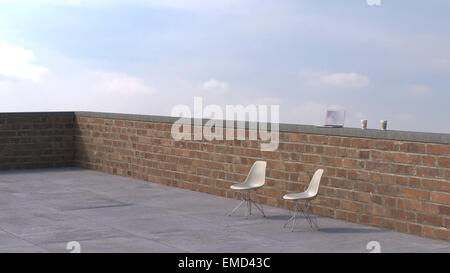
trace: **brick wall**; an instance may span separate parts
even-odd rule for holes
[[[255,198],[267,205],[292,209],[293,204],[282,199],[285,193],[305,190],[312,175],[317,168],[325,168],[318,198],[315,202],[314,213],[343,220],[392,229],[397,231],[450,241],[450,135],[423,133],[350,129],[322,129],[311,126],[281,125],[279,150],[272,152],[261,152],[259,141],[242,140],[224,141],[176,141],[171,138],[171,123],[177,119],[166,117],[111,114],[84,112],[62,112],[58,113],[0,113],[0,169],[56,167],[77,166],[207,193],[236,198],[237,194],[228,187],[244,180],[253,162],[257,160],[267,160],[267,177],[266,186],[257,191]]]
[[[253,162],[257,160],[267,160],[266,186],[257,191],[257,199],[263,204],[291,209],[293,204],[282,199],[284,193],[303,191],[317,168],[325,168],[318,198],[315,202],[314,213],[320,215],[368,225],[376,226],[428,237],[450,240],[450,154],[449,135],[370,130],[366,131],[355,129],[322,129],[313,127],[281,126],[279,150],[272,152],[260,152],[260,142],[247,140],[221,141],[176,141],[171,138],[171,118],[144,116],[85,113],[76,113],[75,124],[75,144],[76,150],[75,165],[105,172],[228,197],[237,197],[234,191],[229,190],[230,185],[244,180]]]
[[[59,113],[0,113],[0,169],[44,168],[51,167],[73,166],[74,152],[74,112],[63,112]]]

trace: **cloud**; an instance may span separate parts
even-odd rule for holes
[[[72,6],[79,6],[81,4],[80,0],[68,0],[67,3],[67,5]]]
[[[361,88],[365,87],[369,85],[369,80],[367,76],[361,75],[357,73],[351,72],[353,73],[337,73],[323,76],[320,78],[322,83],[323,83],[330,86],[342,88]]]
[[[124,74],[98,71],[91,72],[93,78],[96,78],[95,83],[95,88],[99,91],[108,93],[113,94],[132,95],[143,94],[153,94],[156,92],[155,89],[145,83],[142,79]]]
[[[413,85],[411,86],[410,87],[410,91],[412,95],[417,96],[426,96],[431,94],[431,88],[425,85]]]
[[[264,97],[260,98],[257,98],[250,102],[252,103],[249,104],[262,105],[279,105],[282,103],[282,99],[273,97]]]
[[[191,12],[203,12],[215,10],[215,11],[232,10],[238,6],[242,4],[240,0],[215,1],[207,0],[162,0],[164,1],[158,0],[142,0],[138,3],[154,6],[166,8],[176,9],[183,10],[187,10]],[[129,2],[125,1],[127,3]]]
[[[64,1],[58,0],[0,0],[0,4],[2,3],[6,3],[25,4],[46,5],[63,5],[76,6],[80,5],[80,0],[68,0]]]
[[[305,70],[301,70],[299,74],[301,79],[306,86],[311,87],[325,87],[344,88],[357,89],[369,86],[369,77],[354,72],[346,73],[328,73],[323,71]]]
[[[0,80],[0,91],[4,88],[8,86],[8,82],[3,80],[4,81]]]
[[[450,61],[447,59],[442,58],[440,59],[436,59],[432,60],[432,67],[439,70],[448,70],[450,67]]]
[[[223,92],[227,90],[229,86],[226,82],[222,82],[215,79],[211,79],[202,83],[202,87],[203,89],[212,91],[217,92]]]
[[[366,0],[367,4],[370,6],[380,6],[381,4],[381,0]]]
[[[19,79],[30,80],[34,82],[39,82],[44,74],[48,73],[48,69],[42,66],[32,64],[34,57],[33,52],[22,47],[12,46],[4,42],[0,41],[0,75],[2,76],[15,78]]]

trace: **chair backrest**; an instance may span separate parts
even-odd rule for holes
[[[265,161],[256,161],[251,168],[249,173],[244,183],[245,183],[250,186],[256,187],[260,187],[264,185],[265,183],[266,163]]]
[[[323,169],[318,169],[314,174],[306,191],[310,196],[316,196],[318,192],[319,186],[321,179],[322,175],[324,171]]]

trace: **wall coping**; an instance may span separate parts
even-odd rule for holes
[[[365,138],[404,141],[432,143],[446,144],[450,144],[450,134],[442,133],[417,132],[409,131],[385,130],[387,131],[372,129],[362,130],[358,128],[328,128],[311,125],[301,125],[280,123],[279,128],[280,132],[300,133],[348,137]],[[0,113],[0,118],[13,117],[39,117],[63,116],[86,117],[112,119],[127,120],[147,122],[172,123],[179,119],[179,117],[162,116],[152,115],[125,114],[117,113],[93,112],[85,111],[77,111],[73,112],[16,112]],[[249,128],[250,123],[246,122],[245,127]],[[204,119],[201,124],[205,124],[208,120]]]
[[[51,112],[0,112],[0,118],[20,117],[45,117],[74,116],[74,112],[67,111],[61,112],[53,112],[49,111]]]

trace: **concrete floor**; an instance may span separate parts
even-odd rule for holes
[[[296,252],[370,252],[366,248],[368,241],[379,241],[382,252],[450,252],[450,243],[326,218],[319,218],[320,229],[315,231],[310,230],[306,220],[300,218],[297,222],[297,233],[281,228],[291,213],[286,210],[265,206],[266,218],[254,214],[247,221],[243,216],[243,209],[231,218],[225,215],[240,201],[102,173],[77,168],[2,171],[0,172],[0,252],[70,252],[66,249],[68,241],[78,241],[82,252]]]

